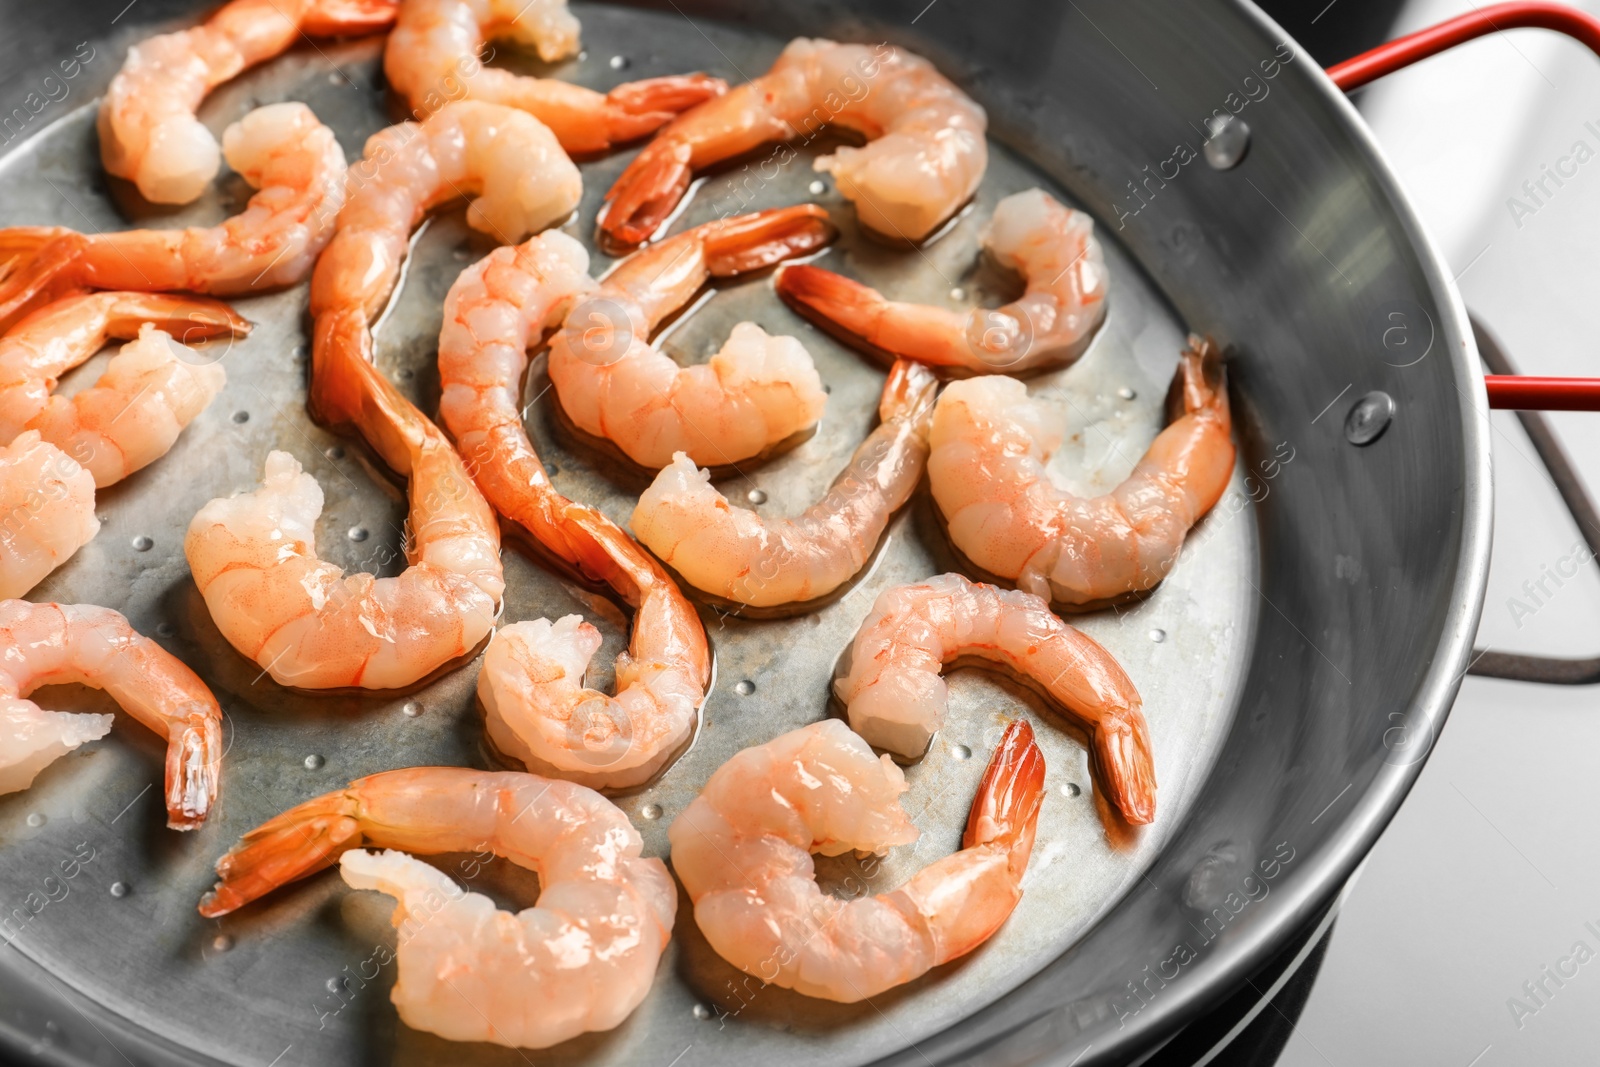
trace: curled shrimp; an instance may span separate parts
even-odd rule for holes
[[[972,197],[987,166],[985,111],[924,59],[886,44],[872,46],[799,38],[790,43],[767,73],[689,110],[662,129],[613,184],[599,218],[600,232],[617,246],[632,247],[650,239],[686,193],[692,174],[770,142],[810,141],[824,125],[835,124],[863,134],[870,143],[815,160],[816,170],[832,172],[842,195],[856,203],[859,220],[870,229],[900,240],[920,241]]]
[[[365,325],[378,316],[396,286],[411,234],[429,210],[464,196],[471,198],[466,218],[471,227],[509,245],[570,215],[582,195],[581,175],[546,126],[528,114],[499,105],[466,101],[448,104],[422,122],[404,122],[377,132],[367,142],[362,160],[350,168],[348,201],[338,216],[337,229],[312,274],[311,313],[318,325],[317,345],[324,344],[324,322],[354,311]]]
[[[138,391],[112,390],[115,382],[132,383],[131,360],[117,376],[109,368],[95,388],[109,391],[70,401],[51,397],[60,376],[96,354],[110,338],[129,340],[142,336],[146,327],[160,330],[163,336],[177,335],[186,342],[222,335],[244,337],[251,325],[221,302],[201,297],[113,291],[73,295],[49,305],[26,318],[0,339],[0,440],[9,441],[29,428],[41,429],[45,439],[71,452],[70,437],[53,432],[63,421],[85,427],[92,424],[94,410],[111,417],[98,427],[101,436],[114,439],[145,419],[133,417],[125,429],[116,425],[133,399],[143,400]],[[220,367],[201,367],[198,360],[182,366],[194,372],[196,384],[205,384],[222,373]],[[181,404],[167,405],[179,427],[198,413]],[[150,457],[164,453],[176,435],[174,427],[165,426],[164,445]],[[192,396],[181,381],[172,386],[187,398]],[[135,452],[148,450],[143,439],[132,447]],[[152,388],[161,396],[161,382],[149,382]],[[103,486],[118,478],[98,479],[96,483]],[[121,396],[122,407],[115,406],[113,394]],[[103,401],[112,401],[108,411],[100,408]]]
[[[723,465],[760,455],[815,425],[827,399],[811,358],[795,338],[769,335],[753,322],[736,325],[727,343],[705,364],[681,367],[647,340],[651,332],[712,278],[727,278],[763,268],[824,246],[837,235],[823,210],[813,205],[801,205],[708,222],[677,234],[626,259],[603,280],[597,294],[576,304],[550,345],[549,376],[565,413],[579,429],[615,444],[643,468],[660,469],[681,451],[696,463]]]
[[[957,574],[944,574],[921,583],[890,588],[879,595],[842,662],[833,690],[848,711],[851,727],[872,744],[909,758],[920,757],[945,717],[947,689],[940,675],[943,665],[968,656],[998,664],[1043,691],[1059,707],[1087,729],[1105,793],[1130,823],[1144,824],[1154,819],[1156,784],[1148,730],[1136,688],[1121,667],[1101,645],[1052,614],[1047,603],[1032,594],[971,582]]]
[[[222,746],[220,706],[202,681],[180,661],[151,640],[135,632],[121,613],[90,605],[34,604],[19,600],[0,601],[0,738],[10,734],[10,741],[0,748],[0,793],[27,787],[41,768],[84,741],[102,737],[111,727],[111,716],[64,714],[44,711],[25,697],[41,686],[76,683],[107,691],[128,714],[168,740],[165,793],[169,828],[192,831],[204,822],[217,797]]]
[[[731,506],[710,484],[710,471],[701,471],[680,451],[640,498],[630,522],[641,541],[693,586],[720,598],[759,607],[809,602],[833,592],[860,571],[870,558],[894,513],[904,504],[920,481],[928,453],[928,434],[937,383],[927,368],[902,360],[894,365],[885,383],[879,409],[881,423],[856,450],[850,462],[822,499],[795,519],[765,520],[751,510]]]
[[[295,807],[250,832],[216,864],[221,881],[199,904],[202,916],[217,917],[337,861],[351,888],[379,890],[397,898],[398,979],[390,995],[406,1025],[458,1041],[488,1041],[513,1047],[544,1048],[582,1033],[614,1028],[645,998],[677,913],[676,887],[661,860],[641,857],[642,839],[623,813],[603,796],[583,786],[524,773],[424,767],[378,773]],[[487,850],[539,875],[541,893],[537,904],[514,915],[498,911],[486,896],[465,892],[445,874],[404,854]],[[403,851],[357,852],[363,844]]]
[[[221,634],[282,685],[311,689],[346,688],[384,689],[409,685],[473,651],[488,633],[498,612],[504,585],[496,520],[456,455],[435,427],[411,424],[368,436],[388,464],[411,478],[407,569],[398,576],[378,578],[366,573],[349,574],[316,556],[315,525],[323,506],[323,490],[289,453],[274,450],[267,458],[262,486],[256,490],[210,501],[192,519],[183,545],[193,577]]]
[[[1168,406],[1182,412],[1160,433],[1128,478],[1108,494],[1093,498],[1077,498],[1051,481],[1045,464],[1062,439],[1047,405],[1030,399],[1023,384],[1012,378],[991,376],[954,383],[944,391],[934,413],[929,464],[930,487],[956,547],[976,565],[1046,599],[1069,606],[1088,606],[1155,587],[1173,567],[1190,527],[1215,504],[1227,487],[1235,457],[1224,371],[1216,347],[1193,336],[1176,372]]]
[[[302,103],[283,103],[257,108],[224,131],[223,150],[230,165],[256,190],[244,211],[216,227],[175,230],[134,230],[84,235],[61,227],[11,227],[0,231],[0,325],[10,326],[24,312],[78,289],[157,291],[180,290],[226,295],[290,286],[304,278],[331,235],[345,194],[345,157],[333,133]]]
[[[1002,926],[1022,896],[1020,883],[1031,853],[1044,789],[1045,762],[1025,720],[1009,725],[983,777],[958,852],[937,861],[892,892],[845,901],[822,891],[815,881],[812,854],[837,855],[854,850],[882,854],[919,836],[898,799],[907,787],[903,771],[837,720],[828,718],[740,752],[718,769],[670,828],[673,867],[693,903],[696,922],[717,953],[742,971],[807,995],[849,1003],[872,997],[977,948]]]
[[[1023,275],[1028,288],[1019,300],[998,309],[975,308],[965,314],[945,308],[890,301],[874,290],[830,271],[807,265],[784,268],[775,282],[779,294],[809,317],[851,344],[962,373],[1022,373],[1069,364],[1082,354],[1105,315],[1108,278],[1090,215],[1065,207],[1039,189],[1008,195],[998,203],[979,241],[996,262]]]
[[[484,66],[479,59],[489,38],[507,37],[534,48],[545,62],[559,60],[577,51],[579,26],[562,0],[545,0],[531,5],[522,0],[408,0],[402,4],[383,59],[387,82],[416,109],[429,109],[447,87],[458,98],[501,104],[527,111],[549,126],[569,153],[594,154],[651,133],[685,109],[726,91],[726,82],[700,73],[624,83],[607,94],[556,79],[534,78]]]
[[[55,446],[42,440],[37,430],[28,430],[0,449],[0,599],[20,598],[95,536],[101,526],[95,512],[95,484],[93,476],[76,460]]]
[[[0,339],[0,439],[13,444],[0,452],[0,597],[21,597],[95,535],[100,525],[94,513],[95,489],[114,483],[165,454],[181,432],[221,389],[226,373],[156,327],[156,323],[183,331],[185,336],[244,335],[250,325],[219,302],[193,297],[110,292],[75,295],[40,309]],[[50,395],[59,375],[93,355],[111,335],[136,338],[111,360],[98,382],[69,399]]]
[[[531,768],[599,788],[635,785],[657,773],[688,739],[709,678],[710,656],[704,629],[695,610],[656,561],[596,508],[573,502],[555,490],[524,428],[519,395],[529,345],[561,319],[573,300],[592,290],[586,250],[566,234],[551,231],[514,248],[500,248],[461,273],[446,299],[439,348],[442,417],[486,496],[500,513],[520,526],[542,552],[593,580],[605,582],[636,611],[631,646],[617,661],[615,698],[583,686],[585,667],[602,640],[597,630],[577,616],[522,622],[500,628],[488,647],[478,683],[489,738],[500,751]]]
[[[302,35],[354,35],[380,30],[394,19],[396,0],[231,0],[200,26],[151,38],[133,46],[108,88],[97,117],[103,164],[111,174],[133,181],[146,201],[181,205],[196,199],[216,176],[220,164],[218,143],[194,113],[211,89],[289,48]]]

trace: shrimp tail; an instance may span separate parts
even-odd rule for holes
[[[708,227],[703,238],[707,270],[714,277],[725,278],[760,269],[826,247],[838,234],[824,209],[814,204],[803,204],[784,208],[770,209],[736,217]]]
[[[360,846],[364,840],[357,814],[358,801],[350,791],[338,791],[311,799],[275,817],[248,833],[215,864],[220,881],[201,899],[198,910],[202,916],[213,918],[225,915],[261,897],[275,889],[332,865],[344,851]]]
[[[606,96],[607,102],[627,115],[654,120],[654,125],[642,130],[636,136],[651,132],[680,112],[726,92],[729,87],[724,80],[699,72],[689,74],[660,77],[624,83],[611,90]]]
[[[963,838],[963,849],[996,843],[1008,848],[1010,874],[1020,879],[1030,856],[1044,794],[1045,764],[1030,724],[1020,718],[1008,726],[980,782]]]
[[[1186,415],[1213,412],[1225,418],[1228,414],[1226,375],[1220,348],[1210,339],[1191,334],[1166,398],[1166,413],[1169,424]]]
[[[305,35],[314,37],[337,36],[360,36],[387,29],[395,20],[398,7],[397,0],[316,0],[301,22],[300,28]]]
[[[166,294],[129,291],[117,294],[106,332],[113,337],[136,337],[142,325],[148,323],[167,333],[180,343],[188,345],[209,338],[226,334],[236,338],[246,337],[253,327],[252,323],[235,312],[228,304],[212,298],[185,294]]]
[[[931,422],[939,381],[930,369],[916,361],[901,359],[892,365],[880,399],[879,416],[882,423],[899,420],[910,424],[918,429],[922,437],[926,438]]]
[[[223,746],[219,719],[209,714],[195,714],[169,739],[165,774],[168,827],[175,830],[193,830],[203,824],[217,798]]]
[[[1092,742],[1097,765],[1104,778],[1107,794],[1128,822],[1134,824],[1148,824],[1154,820],[1156,783],[1147,724],[1141,710],[1134,707],[1118,713],[1107,713],[1094,728]]]
[[[7,330],[22,316],[62,296],[77,286],[78,265],[87,247],[87,239],[72,231],[56,227],[11,227],[0,230],[0,330]]]
[[[690,145],[670,137],[661,137],[644,147],[610,189],[597,221],[597,226],[606,243],[621,252],[645,243],[668,217],[687,191],[692,175],[692,151]]]
[[[808,265],[785,267],[777,276],[774,284],[779,295],[799,313],[850,346],[881,351],[872,340],[879,334],[879,325],[889,303],[878,291],[834,272]]]

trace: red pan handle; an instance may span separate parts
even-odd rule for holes
[[[1390,42],[1327,69],[1328,75],[1340,89],[1348,92],[1388,74],[1470,40],[1510,28],[1541,28],[1569,35],[1600,55],[1600,18],[1561,3],[1535,0],[1488,6]],[[1485,378],[1491,408],[1523,410],[1569,410],[1600,411],[1600,379],[1490,375]]]

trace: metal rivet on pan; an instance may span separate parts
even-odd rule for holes
[[[403,706],[401,710],[404,715],[408,717],[420,717],[423,713],[423,706],[420,702],[414,701],[408,701]]]
[[[247,411],[241,410],[233,413],[231,417],[233,422],[237,424],[243,424],[249,421],[250,416]]]
[[[645,819],[654,821],[660,819],[663,813],[663,807],[658,803],[650,803],[641,808],[641,814]]]
[[[31,827],[36,828],[43,826],[47,820],[43,814],[39,813],[32,813],[27,816],[26,821],[27,825]]]
[[[156,632],[158,636],[167,637],[171,637],[175,635],[176,629],[174,625],[169,622],[164,621],[156,625]]]
[[[131,543],[132,547],[137,551],[143,552],[150,550],[153,546],[153,539],[144,535],[134,537]]]
[[[822,195],[826,190],[826,186],[824,182],[820,180],[813,180],[808,187],[808,190],[811,195]]]
[[[767,501],[768,497],[766,492],[759,488],[753,488],[747,494],[747,498],[751,504],[758,505],[763,504]]]
[[[304,767],[309,770],[317,770],[324,766],[325,762],[324,757],[318,754],[307,755],[303,761]]]
[[[1160,643],[1166,641],[1167,633],[1163,629],[1157,628],[1152,628],[1149,632],[1149,639],[1156,643]]]
[[[1117,395],[1124,400],[1132,400],[1136,398],[1137,394],[1135,390],[1129,387],[1124,386],[1117,390]]]
[[[692,1013],[696,1019],[705,1020],[711,1018],[712,1014],[711,1010],[705,1005],[696,1003],[692,1009]]]
[[[122,881],[115,881],[110,885],[109,890],[110,894],[114,897],[120,898],[126,896],[130,891],[130,886],[126,883]]]
[[[1247,153],[1250,142],[1250,129],[1244,121],[1235,116],[1224,116],[1206,120],[1210,135],[1205,143],[1203,153],[1209,165],[1218,171],[1230,169],[1239,164]]]
[[[342,459],[345,453],[342,447],[335,445],[326,449],[324,453],[328,459],[336,461]]]
[[[972,754],[971,750],[967,745],[957,744],[951,748],[951,754],[954,759],[963,761],[969,759]]]
[[[622,70],[628,67],[629,61],[627,57],[620,55],[615,55],[610,58],[609,63],[612,70]]]
[[[949,298],[954,301],[962,301],[966,299],[966,293],[964,289],[960,287],[953,287],[949,293]]]
[[[1372,391],[1358,399],[1347,414],[1344,425],[1346,439],[1356,446],[1365,446],[1377,440],[1385,431],[1392,420],[1395,410],[1393,398],[1383,391]]]
[[[354,542],[361,542],[366,540],[370,533],[364,527],[358,526],[353,526],[347,532],[348,539]]]
[[[755,686],[753,682],[749,680],[741,680],[734,687],[736,693],[740,695],[751,695],[755,690]]]
[[[225,952],[231,949],[234,944],[234,939],[229,935],[223,934],[214,938],[212,942],[212,947],[215,952]]]
[[[1061,787],[1061,792],[1065,797],[1074,798],[1080,796],[1082,791],[1080,786],[1076,783],[1068,782]]]
[[[546,463],[546,472],[548,476],[553,477],[559,474],[560,470],[559,466],[553,463]]]

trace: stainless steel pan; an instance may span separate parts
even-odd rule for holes
[[[669,2],[637,10],[578,5],[588,52],[561,75],[595,85],[695,68],[743,81],[795,34],[891,41],[930,56],[988,107],[1000,151],[974,207],[920,255],[883,249],[856,234],[847,205],[802,164],[762,181],[751,207],[816,197],[846,224],[833,259],[913,300],[996,299],[1008,283],[973,263],[977,228],[998,195],[1043,182],[1097,215],[1116,287],[1107,326],[1078,367],[1036,382],[1074,428],[1062,471],[1087,487],[1121,477],[1151,435],[1183,330],[1212,335],[1227,349],[1241,453],[1233,489],[1199,528],[1176,573],[1147,601],[1082,623],[1122,659],[1143,691],[1156,735],[1163,808],[1154,828],[1127,834],[1098,805],[1080,745],[1023,692],[975,671],[955,675],[952,724],[909,776],[925,844],[869,873],[846,864],[824,871],[836,887],[882,888],[953,845],[1000,714],[1040,717],[1052,788],[1023,906],[992,945],[872,1004],[841,1008],[745,982],[707,949],[685,906],[653,996],[622,1028],[538,1053],[449,1044],[400,1026],[385,996],[394,974],[370,961],[390,941],[386,902],[325,876],[216,925],[193,912],[213,861],[241,831],[297,801],[367,772],[417,762],[484,763],[469,667],[412,694],[322,698],[280,691],[221,642],[186,574],[180,533],[200,502],[252,483],[269,446],[294,450],[330,491],[324,551],[343,564],[394,573],[404,501],[355,443],[333,438],[304,415],[304,289],[239,302],[259,329],[225,356],[229,387],[165,460],[102,497],[102,534],[34,596],[112,605],[196,667],[222,698],[232,733],[221,808],[207,829],[181,838],[163,829],[147,785],[159,775],[159,745],[133,727],[60,763],[29,792],[0,799],[0,910],[27,909],[0,951],[0,1041],[43,1062],[218,1063],[1111,1063],[1139,1059],[1222,998],[1329,903],[1406,795],[1467,667],[1490,551],[1487,409],[1471,332],[1452,282],[1351,105],[1305,54],[1248,3],[1119,0],[742,4]],[[182,212],[158,215],[100,177],[90,107],[134,39],[193,19],[203,3],[88,0],[69,9],[4,0],[0,105],[21,117],[0,158],[0,221],[100,228],[218,219],[244,194],[237,184]],[[953,566],[925,497],[901,514],[870,573],[850,594],[813,616],[770,622],[705,610],[718,670],[696,745],[662,782],[619,800],[660,853],[669,819],[731,751],[826,713],[826,678],[878,589]],[[740,317],[804,338],[833,390],[822,430],[799,449],[722,484],[777,511],[797,508],[829,481],[870,423],[881,372],[794,317],[760,280],[728,289],[674,329],[667,346],[694,361]],[[374,41],[309,45],[217,92],[201,113],[218,128],[258,101],[307,99],[352,154],[386,122]],[[379,336],[383,369],[431,411],[439,302],[461,264],[486,250],[455,213],[430,224]],[[642,484],[563,434],[537,364],[528,382],[531,430],[563,489],[625,519]],[[509,619],[581,611],[606,627],[606,661],[626,640],[626,620],[603,598],[508,551]],[[528,900],[527,879],[445,856],[448,871],[502,900]],[[584,166],[587,194],[573,231],[584,235],[627,153]],[[684,221],[715,212],[738,169],[710,177]],[[57,706],[95,704],[92,694],[46,694]],[[1238,117],[1203,150],[1218,111]],[[62,875],[76,848],[94,856]]]

